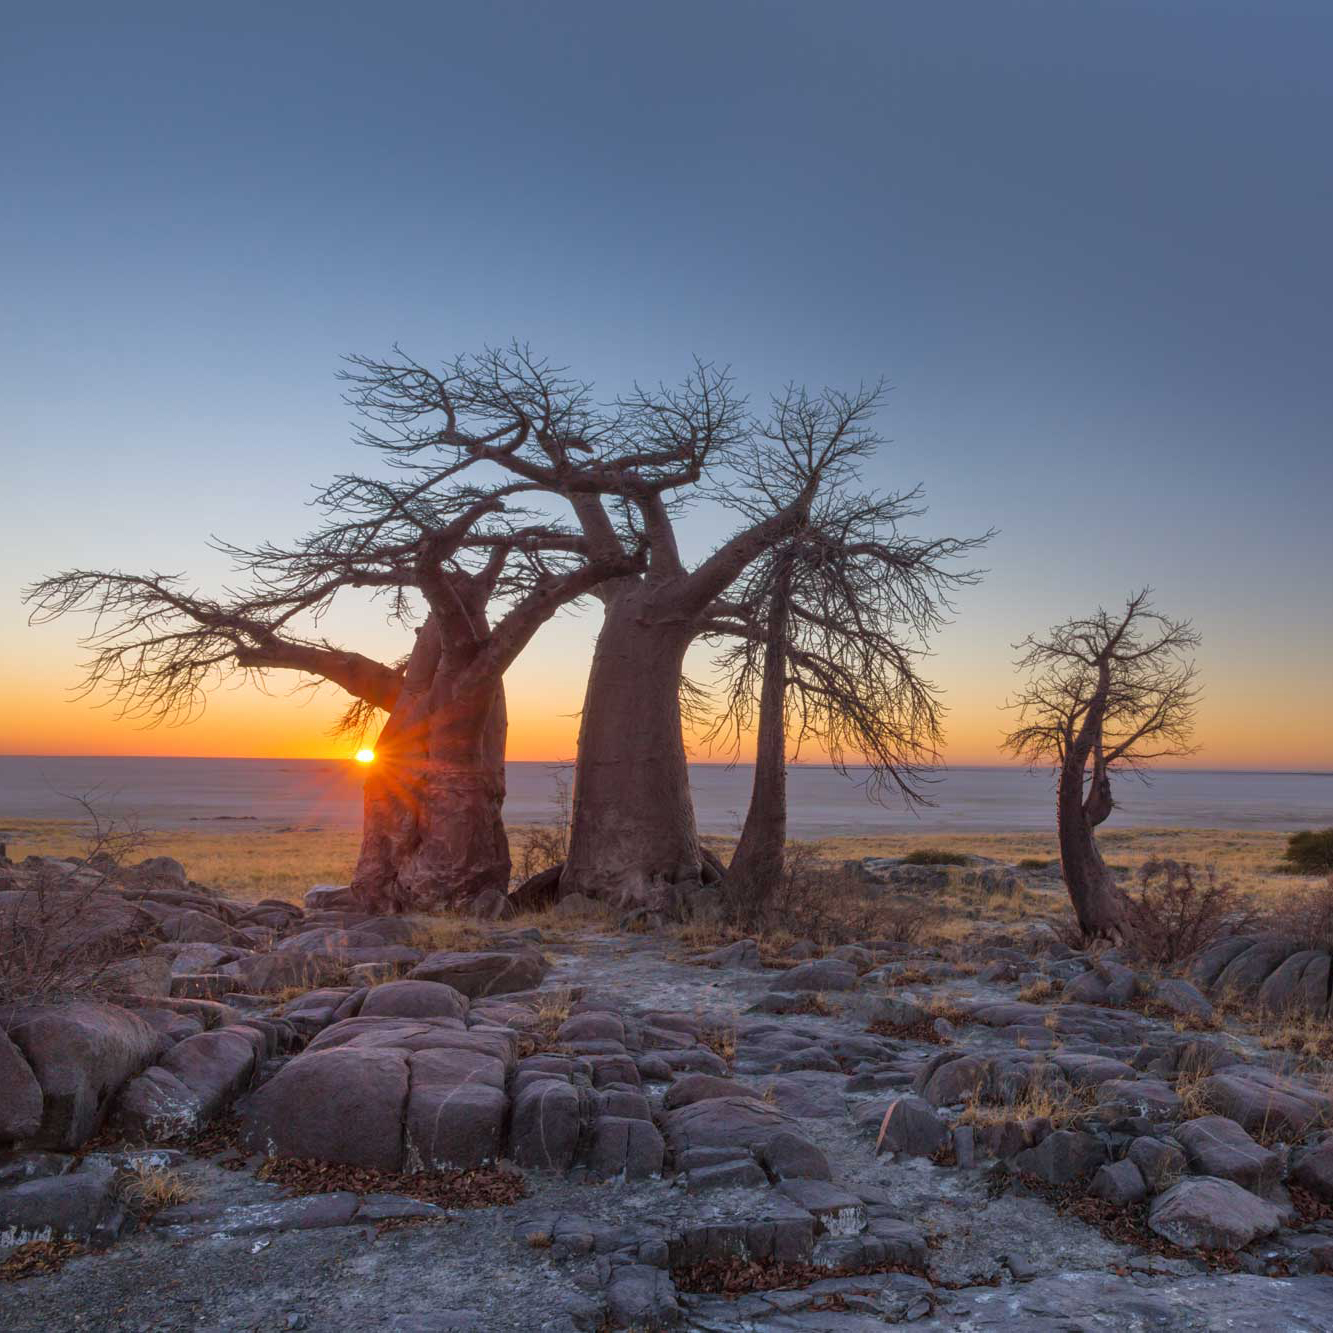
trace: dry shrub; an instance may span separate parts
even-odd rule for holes
[[[876,938],[911,944],[918,942],[931,918],[931,912],[921,903],[909,900],[885,903],[881,899],[874,919],[874,929]]]
[[[142,948],[144,940],[135,927],[119,927],[108,914],[120,910],[121,899],[116,881],[127,858],[144,844],[137,828],[103,818],[87,798],[76,798],[92,825],[82,858],[67,864],[53,861],[22,865],[0,877],[0,889],[9,889],[12,896],[0,907],[0,1004],[44,1002],[97,992],[111,966]]]
[[[1257,913],[1231,882],[1220,881],[1211,865],[1199,873],[1193,865],[1163,858],[1147,861],[1138,872],[1140,891],[1133,904],[1133,947],[1140,956],[1156,966],[1169,967],[1178,964],[1224,936],[1242,931],[1255,922]]]
[[[1279,869],[1282,873],[1310,875],[1333,874],[1333,827],[1320,830],[1306,830],[1290,835]]]
[[[835,945],[876,938],[915,942],[931,917],[930,910],[919,902],[882,896],[876,901],[867,897],[865,882],[850,864],[828,860],[820,844],[792,842],[785,847],[782,876],[762,897],[729,888],[725,877],[719,886],[725,924],[742,935],[775,937],[798,929],[801,935],[824,945]]]
[[[699,1038],[700,1043],[709,1049],[729,1066],[733,1063],[736,1055],[737,1029],[735,1024],[710,1027],[702,1031]]]
[[[1286,896],[1273,914],[1271,923],[1276,932],[1289,937],[1306,949],[1321,949],[1333,952],[1333,875],[1326,884]]]
[[[514,841],[516,854],[513,865],[514,879],[520,884],[535,875],[564,863],[568,855],[572,805],[571,782],[567,772],[559,771],[554,776],[556,792],[554,800],[553,820],[552,824],[529,827],[515,832]]]

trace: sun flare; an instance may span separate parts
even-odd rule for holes
[[[357,762],[361,764],[370,764],[375,758],[375,754],[373,750],[368,748],[364,748],[357,751],[354,757]]]

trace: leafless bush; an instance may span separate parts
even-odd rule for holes
[[[138,940],[135,909],[114,891],[114,881],[126,859],[145,842],[137,827],[103,817],[88,797],[74,798],[92,823],[84,858],[70,862],[43,860],[13,868],[5,878],[0,894],[0,1004],[31,1003],[96,992],[110,965],[130,952]]]
[[[781,876],[768,894],[761,897],[732,891],[724,878],[721,887],[724,914],[729,924],[743,931],[759,934],[782,932],[834,944],[874,938],[911,942],[917,939],[930,918],[930,910],[917,900],[879,898],[873,901],[866,896],[865,884],[846,863],[827,860],[819,844],[794,842],[786,845]]]
[[[1291,938],[1304,948],[1333,951],[1333,874],[1324,885],[1295,893],[1285,899],[1272,916],[1271,923],[1275,932]]]
[[[564,863],[568,855],[572,810],[571,783],[567,772],[557,771],[555,777],[554,820],[552,824],[530,828],[525,831],[515,864],[515,877],[521,884],[535,875]]]
[[[911,944],[918,942],[932,914],[921,902],[908,899],[885,904],[882,899],[875,914],[873,928],[876,938]]]
[[[1172,966],[1188,958],[1219,938],[1244,930],[1256,920],[1257,913],[1231,882],[1219,881],[1214,867],[1205,867],[1201,873],[1191,864],[1167,859],[1153,859],[1141,866],[1138,876],[1140,891],[1133,903],[1132,946],[1143,959],[1159,966]]]

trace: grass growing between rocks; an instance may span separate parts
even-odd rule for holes
[[[987,1100],[977,1090],[966,1103],[954,1123],[976,1127],[984,1127],[1013,1121],[1046,1120],[1055,1129],[1065,1128],[1085,1114],[1095,1103],[1095,1089],[1091,1087],[1080,1088],[1056,1081],[1044,1081],[1034,1077],[1012,1103],[999,1103]]]
[[[116,1184],[121,1198],[129,1208],[141,1218],[148,1218],[161,1209],[189,1202],[197,1196],[197,1189],[177,1171],[171,1168],[139,1162],[123,1171]]]

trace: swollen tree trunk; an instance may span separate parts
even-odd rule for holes
[[[742,832],[727,872],[727,895],[746,915],[755,916],[775,890],[783,872],[787,822],[785,749],[786,745],[785,711],[789,609],[790,569],[783,569],[771,599],[765,633],[763,669],[752,794]]]
[[[450,687],[461,665],[457,654],[443,647],[430,621],[419,635],[400,695],[379,737],[365,786],[363,840],[351,890],[365,911],[402,912],[461,906],[487,889],[507,890],[511,858],[502,819],[505,784],[504,758],[507,723],[503,686],[500,680],[467,697],[456,697]]]
[[[1087,758],[1074,751],[1064,757],[1059,776],[1057,815],[1062,872],[1080,928],[1087,937],[1120,941],[1127,935],[1130,924],[1130,902],[1116,884],[1114,875],[1103,861],[1093,831],[1110,813],[1109,781],[1105,773],[1097,770],[1090,793],[1084,795],[1084,766]]]
[[[660,589],[638,580],[625,582],[610,599],[593,658],[581,722],[574,786],[570,849],[559,888],[562,896],[577,892],[625,906],[658,908],[669,904],[673,885],[700,880],[701,859],[682,733],[679,698],[684,655],[695,634],[694,619],[662,613]]]

